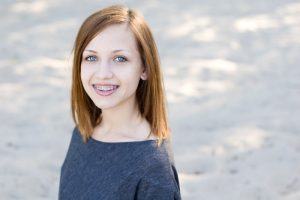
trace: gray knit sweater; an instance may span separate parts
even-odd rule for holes
[[[157,148],[155,140],[150,140],[130,142],[106,142],[100,141],[90,138],[85,145],[76,126],[73,131],[71,141],[64,161],[61,167],[61,170],[58,196],[60,200],[141,200],[179,200],[181,199],[178,175],[175,167],[172,148],[170,140],[164,140],[161,147]]]

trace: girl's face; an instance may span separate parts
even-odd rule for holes
[[[134,35],[127,24],[115,24],[107,27],[94,38],[89,43],[85,49],[82,56],[81,71],[81,81],[86,92],[98,108],[106,109],[114,107],[129,100],[133,100],[135,103],[135,94],[140,78],[144,80],[147,78],[143,68],[139,52],[138,52]]]

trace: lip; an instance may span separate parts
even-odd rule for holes
[[[99,87],[99,84],[93,84],[92,86],[94,90],[98,95],[103,96],[108,96],[113,94],[119,87],[119,85],[106,84],[106,85],[104,84],[100,84],[104,86],[105,85],[105,86],[109,85],[109,86],[113,85],[111,86],[116,86],[116,88],[112,90],[106,91],[101,91],[95,88],[95,85],[98,85]]]
[[[94,85],[99,86],[119,86],[117,84],[107,83],[94,83],[96,84],[92,84],[92,86],[96,86]]]

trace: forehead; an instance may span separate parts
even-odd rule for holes
[[[119,49],[126,49],[130,51],[137,51],[137,47],[135,37],[129,26],[127,24],[123,23],[124,24],[116,24],[110,25],[103,30],[94,37],[89,43],[86,47],[85,49],[92,49],[102,51],[112,50]]]

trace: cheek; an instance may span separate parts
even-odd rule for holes
[[[123,81],[125,81],[127,86],[130,88],[135,90],[137,88],[140,78],[141,74],[139,70],[137,69],[133,69],[129,71],[127,72],[129,73],[124,74],[123,79]]]
[[[85,91],[88,95],[88,96],[93,97],[91,96],[92,94],[90,86],[90,81],[93,71],[92,73],[91,69],[86,66],[81,65],[83,66],[81,66],[81,71],[80,75],[82,84]]]
[[[134,67],[130,68],[129,68],[125,71],[119,73],[119,74],[122,78],[122,79],[127,81],[125,82],[135,82],[135,81],[140,79],[140,75],[141,75],[140,71],[136,68],[132,68]]]
[[[86,66],[82,65],[81,68],[81,74],[80,72],[81,79],[83,83],[83,84],[87,84],[87,83],[91,76],[93,72],[92,72],[91,68],[89,68]]]

